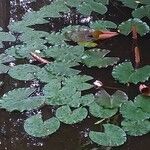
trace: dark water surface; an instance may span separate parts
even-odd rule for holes
[[[87,136],[90,129],[96,128],[99,126],[93,124],[98,120],[90,116],[86,119],[80,123],[73,125],[68,125],[62,124],[59,130],[55,133],[45,138],[35,138],[30,136],[26,134],[23,128],[24,120],[28,117],[36,113],[40,112],[47,118],[53,115],[53,108],[49,106],[46,106],[38,110],[25,112],[21,113],[17,112],[10,113],[4,110],[0,110],[0,150],[111,150],[150,150],[150,134],[145,135],[141,137],[129,137],[126,143],[122,146],[115,148],[105,147],[101,147],[95,144],[91,143]],[[39,0],[35,3],[29,3],[28,4],[29,0],[0,0],[0,26],[4,28],[7,32],[7,27],[10,21],[16,21],[21,19],[22,15],[30,9],[37,10],[44,5],[50,3],[49,0]],[[93,68],[89,69],[83,66],[80,66],[76,68],[82,70],[82,73],[93,76],[95,80],[99,80],[103,82],[107,86],[112,86],[122,90],[128,94],[129,98],[133,98],[139,94],[138,89],[138,85],[131,85],[127,87],[123,85],[119,85],[116,81],[113,80],[111,73],[112,67],[108,67],[107,69],[101,69]],[[130,36],[129,38],[119,35],[119,36],[110,40],[100,43],[100,47],[112,50],[109,56],[116,56],[120,57],[122,62],[125,59],[132,59],[133,55],[132,50],[132,42]],[[119,23],[130,18],[130,10],[123,8],[117,8],[117,4],[114,3],[115,7],[111,5],[108,12],[104,18]],[[60,19],[56,21],[53,21],[53,28],[50,23],[49,25],[45,25],[43,30],[48,31],[52,30],[56,31],[69,24],[81,24],[80,20],[82,17],[76,14],[72,14],[69,18]],[[25,83],[14,80],[7,75],[0,75],[0,80],[4,80],[4,84],[0,88],[0,95],[2,95],[6,92],[17,87],[23,87],[27,84]],[[139,40],[139,44],[142,51],[142,65],[150,64],[149,54],[150,50],[149,46],[150,40],[150,36],[146,36]],[[114,90],[106,89],[110,93],[114,92]],[[91,92],[96,92],[93,88]],[[5,46],[7,47],[10,45],[6,44]],[[2,48],[0,53],[4,51]],[[27,83],[28,85],[33,83]],[[98,17],[101,18],[101,16]]]

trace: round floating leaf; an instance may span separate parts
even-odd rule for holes
[[[88,113],[87,109],[82,107],[76,109],[72,111],[68,105],[64,106],[62,106],[57,109],[56,112],[56,117],[62,122],[66,124],[74,124],[79,122],[86,118],[86,117]]]
[[[133,17],[135,18],[139,18],[140,19],[144,17],[148,17],[150,20],[150,5],[146,5],[148,6],[142,6],[139,8],[135,9],[132,13]]]
[[[10,67],[3,64],[0,64],[0,74],[7,73],[9,71]]]
[[[131,120],[140,121],[147,119],[149,119],[150,117],[150,113],[145,113],[147,112],[142,111],[142,109],[136,106],[132,101],[129,101],[125,103],[121,106],[120,111],[120,112],[124,118]]]
[[[112,72],[112,76],[117,80],[119,80],[119,82],[124,83],[129,83],[127,82],[135,83],[135,84],[139,82],[143,82],[147,80],[148,80],[148,79],[150,76],[150,66],[148,65],[147,65],[143,67],[138,69],[134,69],[131,63],[132,62],[124,62],[114,67]]]
[[[135,27],[137,31],[137,33],[141,35],[142,36],[149,32],[150,30],[149,26],[144,22],[137,18],[133,18],[135,19],[130,19],[127,21],[121,23],[118,28],[119,28],[119,32],[125,35],[127,35],[131,32],[133,27]]]
[[[120,0],[123,4],[124,6],[134,9],[137,7],[140,2],[141,1],[131,0]]]
[[[104,126],[104,132],[102,132],[90,131],[89,136],[92,141],[100,145],[105,146],[119,146],[123,144],[124,144],[124,143],[126,140],[126,133],[119,127],[115,125],[111,124],[106,124],[102,125]]]
[[[136,106],[141,108],[144,112],[146,112],[150,113],[150,97],[148,96],[139,95],[135,98],[134,102]]]
[[[80,5],[79,5],[77,9],[78,9],[78,10],[81,14],[89,16],[90,15],[92,11],[96,12],[100,14],[105,14],[107,11],[107,7],[101,3],[95,2],[92,0],[87,1],[89,2],[84,2]]]
[[[18,65],[11,68],[8,73],[11,77],[19,80],[31,80],[35,79],[37,72],[40,71],[41,68],[37,66],[29,64],[24,64],[22,65]]]
[[[100,20],[90,23],[90,28],[97,30],[103,30],[112,29],[110,28],[115,29],[117,28],[117,25],[114,23],[110,21],[104,20]]]
[[[42,118],[43,117],[39,114],[32,116],[26,120],[25,121],[24,128],[27,133],[32,136],[37,137],[42,137],[47,136],[55,132],[59,129],[60,125],[60,121],[57,118],[53,117],[43,122]]]
[[[95,66],[100,68],[109,66],[113,65],[117,63],[119,59],[118,57],[104,57],[111,51],[107,50],[103,49],[104,50],[98,49],[91,49],[93,50],[89,50],[85,52],[85,55],[83,55],[82,60],[83,63],[89,67],[91,67]]]
[[[101,90],[96,96],[96,99],[95,100],[97,104],[105,108],[117,108],[121,106],[121,104],[128,100],[128,99],[127,95],[123,92],[118,90],[119,91],[117,91],[112,95],[110,96],[105,90]]]
[[[140,136],[144,134],[146,134],[150,132],[150,121],[148,120],[138,121],[124,120],[121,124],[124,131],[126,131],[128,135],[135,136]]]
[[[95,102],[94,102],[92,103],[91,103],[89,107],[89,111],[94,117],[101,118],[108,118],[116,114],[118,110],[119,109],[115,108],[111,109],[105,108],[99,105]]]
[[[4,54],[0,54],[0,63],[7,63],[13,61],[15,61],[15,58],[9,55],[2,53]]]

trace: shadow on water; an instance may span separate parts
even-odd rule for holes
[[[73,125],[66,125],[62,124],[60,129],[55,133],[51,136],[44,138],[35,138],[30,136],[26,134],[23,128],[23,124],[25,119],[30,116],[37,113],[42,113],[45,119],[53,115],[55,111],[55,107],[46,106],[38,110],[30,111],[21,113],[15,112],[9,113],[4,110],[0,109],[0,150],[111,150],[149,150],[150,146],[150,134],[140,137],[128,137],[128,141],[122,146],[115,148],[104,147],[100,147],[97,145],[90,142],[88,138],[88,133],[90,129],[93,129],[93,125],[98,119],[88,116],[85,120],[80,123]],[[7,31],[7,27],[10,21],[15,20],[13,21],[21,20],[21,18],[25,12],[32,9],[37,10],[44,5],[49,3],[49,0],[39,0],[35,3],[29,3],[28,0],[0,0],[0,25],[3,29]],[[137,87],[137,85],[131,85],[128,87],[123,85],[119,85],[116,81],[114,81],[111,75],[112,67],[108,67],[107,69],[101,69],[93,68],[89,69],[86,67],[81,65],[76,68],[82,70],[82,73],[93,76],[95,80],[99,80],[103,82],[107,86],[112,86],[122,90],[128,94],[130,99],[139,94]],[[130,37],[127,38],[121,35],[113,39],[109,40],[99,44],[101,48],[112,49],[110,56],[117,56],[121,58],[121,61],[125,59],[131,59],[133,54],[132,53],[131,41]],[[115,7],[109,6],[109,11],[104,18],[110,20],[120,23],[125,19],[126,20],[130,17],[129,14],[130,10],[123,9],[117,8],[117,3]],[[7,75],[1,75],[0,80],[4,80],[4,85],[0,87],[0,95],[2,95],[6,92],[17,87],[22,87],[30,85],[34,83],[27,83],[14,80]],[[140,46],[142,50],[142,65],[149,64],[150,62],[148,53],[149,49],[149,44],[150,40],[149,36],[145,36],[144,38],[139,40]],[[60,23],[58,27],[58,21],[53,20],[54,27],[52,28],[46,24],[43,28],[39,26],[40,29],[47,31],[53,30],[56,31],[65,26],[69,24],[69,20],[59,19]],[[73,24],[80,23],[79,16],[72,15],[70,19]],[[106,89],[110,93],[114,92],[114,90]],[[123,19],[119,14],[121,12],[124,17]],[[96,92],[93,88],[91,92]],[[6,47],[10,47],[9,46],[6,42]],[[1,52],[5,51],[1,48]],[[94,128],[97,128],[96,124]]]

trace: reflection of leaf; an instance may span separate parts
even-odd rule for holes
[[[150,97],[149,96],[145,96],[139,95],[135,98],[134,102],[137,107],[139,107],[144,111],[150,113]]]
[[[81,61],[89,67],[91,67],[96,66],[100,68],[110,66],[108,65],[113,65],[117,63],[119,59],[118,57],[105,57],[105,55],[106,55],[111,51],[107,50],[103,49],[104,50],[98,49],[94,49],[86,51],[84,56],[82,58],[83,61]]]
[[[126,135],[124,131],[119,127],[115,125],[111,124],[106,124],[102,125],[104,126],[104,132],[102,132],[90,131],[89,136],[92,141],[100,145],[107,146],[118,146],[124,144],[124,143],[126,140]]]
[[[94,117],[101,118],[108,118],[116,114],[118,110],[119,109],[115,108],[111,109],[105,108],[99,105],[95,102],[94,102],[90,104],[89,107],[89,111]]]
[[[19,80],[31,80],[35,79],[36,74],[39,70],[40,71],[41,68],[37,66],[29,64],[25,64],[21,65],[18,65],[11,68],[8,73],[11,77]]]
[[[150,66],[148,65],[147,65],[143,67],[138,69],[134,69],[131,63],[132,62],[124,62],[118,65],[113,68],[112,75],[115,79],[119,80],[119,82],[124,83],[129,83],[127,82],[135,83],[135,84],[139,82],[143,82],[147,80],[148,80],[148,79],[150,76]]]
[[[71,111],[70,107],[66,105],[66,106],[59,107],[56,111],[56,117],[62,122],[68,124],[74,124],[81,121],[86,118],[86,117],[88,113],[86,108],[81,107],[76,109],[72,111]]]
[[[127,21],[123,22],[119,25],[119,29],[120,33],[125,34],[123,35],[128,35],[132,30],[133,27],[135,27],[137,31],[137,33],[141,35],[142,36],[149,32],[150,30],[149,26],[144,22],[143,23],[140,19],[134,18],[135,19],[130,19]]]
[[[60,123],[58,119],[54,117],[51,118],[43,122],[42,118],[43,117],[39,114],[32,116],[26,120],[25,121],[24,128],[27,133],[32,136],[36,137],[40,137],[47,136],[55,132],[59,129],[60,125]]]
[[[145,113],[147,112],[142,111],[142,109],[136,106],[132,101],[129,101],[125,103],[121,106],[120,111],[120,112],[124,118],[131,120],[140,121],[147,119],[149,119],[150,117],[150,113]]]
[[[150,132],[150,122],[149,120],[137,121],[125,120],[120,124],[124,127],[122,127],[124,131],[126,131],[128,135],[135,136],[140,136],[142,135]]]
[[[114,93],[114,94],[110,96],[105,90],[101,90],[101,92],[100,90],[95,100],[97,104],[103,107],[108,108],[117,108],[121,106],[121,104],[125,102],[125,100],[126,102],[128,98],[127,96],[124,92],[120,91],[119,90]]]

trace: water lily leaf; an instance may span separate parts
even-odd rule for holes
[[[136,106],[132,101],[129,101],[125,103],[121,106],[120,110],[120,114],[121,113],[123,117],[129,120],[140,121],[147,119],[149,119],[150,117],[150,113],[149,113],[142,111],[142,109]]]
[[[37,66],[29,64],[25,64],[21,65],[18,65],[11,68],[8,73],[11,77],[19,80],[32,80],[36,78],[36,74],[39,70],[40,71],[41,68]]]
[[[86,51],[85,50],[85,54],[82,58],[82,62],[89,67],[91,67],[95,66],[100,68],[109,66],[113,65],[117,63],[119,59],[118,57],[104,57],[111,51],[107,50],[103,49],[104,50],[98,49],[94,49]]]
[[[53,117],[45,121],[42,120],[42,118],[41,114],[37,114],[37,115],[32,116],[29,118],[25,120],[24,127],[25,131],[30,135],[36,137],[42,137],[47,136],[51,134],[52,134],[58,130],[60,126],[60,122],[57,118]]]
[[[73,63],[59,62],[54,62],[54,63],[46,65],[45,67],[47,71],[49,71],[58,76],[68,77],[73,76],[76,74],[79,74],[80,71],[70,68],[71,67],[78,65],[76,64],[78,63]]]
[[[92,11],[96,12],[100,14],[105,14],[107,11],[107,7],[101,3],[100,2],[96,2],[92,0],[88,0],[86,3],[86,1],[84,2],[80,5],[79,6],[78,8],[77,8],[80,13],[84,15],[90,16],[90,15]]]
[[[127,21],[121,23],[118,28],[119,28],[119,32],[125,35],[127,35],[131,32],[133,27],[135,27],[137,31],[137,33],[141,35],[142,36],[149,32],[150,30],[149,26],[144,22],[137,18],[133,18],[135,19],[130,19]]]
[[[142,6],[139,8],[135,9],[132,13],[133,17],[135,18],[139,18],[140,19],[144,17],[148,17],[150,20],[150,5],[145,5],[147,6]]]
[[[0,100],[0,106],[1,108],[5,108],[6,110],[10,112],[16,110],[20,111],[21,112],[25,111],[26,110],[31,110],[36,109],[40,107],[44,104],[45,100],[45,97],[43,96],[35,96],[31,97],[28,97],[30,98],[15,100],[17,99],[10,99]]]
[[[124,6],[134,9],[138,6],[139,3],[136,3],[141,1],[129,0],[120,0],[123,4]]]
[[[72,87],[79,91],[81,91],[89,89],[93,87],[93,86],[85,82],[93,79],[91,76],[83,75],[84,76],[78,75],[78,76],[74,76],[69,78],[65,78],[67,79],[63,82],[63,85],[70,87]]]
[[[150,113],[150,97],[149,96],[137,95],[139,96],[135,97],[134,102],[136,106],[140,108],[145,112],[146,112]]]
[[[94,117],[101,118],[108,118],[116,114],[118,110],[119,109],[115,108],[111,109],[105,108],[99,105],[95,102],[94,102],[92,103],[91,103],[89,107],[89,111]]]
[[[127,101],[128,100],[128,96],[123,92],[118,90],[119,91],[117,91],[112,95],[110,96],[105,90],[101,90],[96,96],[95,102],[99,105],[105,108],[117,108],[121,106],[122,104],[123,103]]]
[[[127,134],[133,136],[140,136],[146,134],[150,132],[150,121],[148,120],[138,121],[124,120],[121,124],[124,131],[126,131]]]
[[[56,117],[62,122],[66,124],[74,124],[79,122],[86,118],[86,117],[88,113],[87,109],[83,107],[78,108],[72,111],[68,105],[64,106],[62,106],[57,109],[56,112]]]
[[[110,21],[104,20],[100,20],[90,23],[90,28],[91,28],[95,30],[103,30],[112,29],[116,29],[117,27],[118,26],[114,23]]]
[[[100,145],[107,146],[118,146],[124,144],[124,143],[126,140],[126,133],[119,127],[115,125],[111,124],[105,124],[103,125],[104,127],[104,132],[102,132],[90,131],[89,136],[92,141]]]
[[[0,54],[0,63],[7,63],[13,61],[15,61],[15,58],[9,55],[2,53],[4,54]]]
[[[99,2],[103,4],[104,5],[108,5],[109,4],[109,0],[94,0],[95,2]]]
[[[7,73],[9,71],[10,67],[3,64],[0,64],[0,74]]]
[[[67,63],[67,64],[71,62],[71,63],[74,62],[81,62],[81,59],[84,53],[84,47],[80,46],[73,46],[75,47],[69,46],[54,46],[52,47],[51,47],[47,49],[43,52],[46,57],[52,57],[57,61],[62,61]]]
[[[4,94],[2,98],[0,100],[0,106],[1,108],[5,108],[8,111],[12,111],[17,110],[23,112],[21,111],[27,110],[31,110],[39,107],[43,105],[45,101],[45,97],[43,96],[34,96],[30,97],[33,92],[35,92],[35,89],[31,88],[20,88],[7,92],[9,93]]]
[[[139,82],[143,82],[149,79],[150,75],[150,66],[148,65],[147,65],[143,67],[138,69],[134,69],[131,63],[132,62],[124,62],[122,63],[121,63],[113,68],[112,75],[113,77],[121,83],[127,83],[132,82],[130,83],[135,83],[135,84]]]

